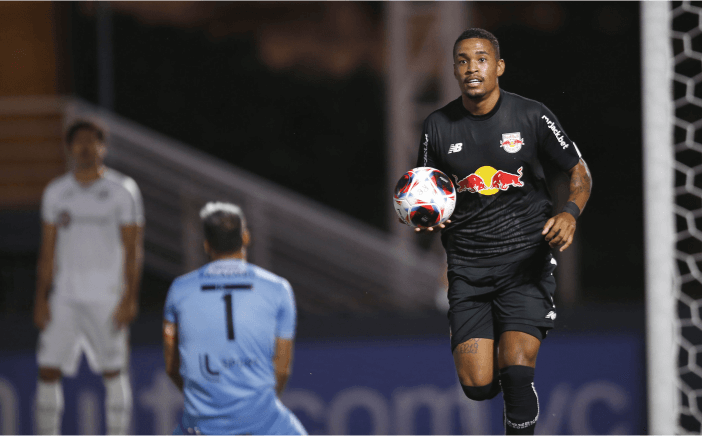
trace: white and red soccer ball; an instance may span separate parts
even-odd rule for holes
[[[454,211],[456,200],[456,193],[452,182],[442,171],[429,167],[418,167],[409,171],[402,176],[396,186],[393,199],[393,204],[398,215],[405,224],[416,227],[432,227],[446,222]]]

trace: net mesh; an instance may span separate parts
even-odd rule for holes
[[[673,2],[672,6],[672,45],[674,57],[673,86],[673,95],[675,111],[674,130],[675,164],[675,210],[677,238],[676,243],[676,278],[678,323],[678,381],[680,396],[680,413],[678,425],[680,433],[699,433],[702,429],[702,320],[700,310],[702,306],[702,273],[700,269],[702,262],[702,2]]]

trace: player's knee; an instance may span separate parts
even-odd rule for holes
[[[539,411],[538,398],[533,384],[534,376],[534,368],[526,366],[514,365],[500,369],[500,379],[505,401],[505,424],[515,430],[523,430],[531,427],[535,425],[538,418]]]
[[[35,404],[34,417],[36,434],[46,435],[59,434],[60,432],[61,417],[64,405],[64,401],[62,385],[60,377],[50,381],[46,381],[41,378],[38,379],[35,397]]]
[[[118,371],[115,373],[110,372],[110,376],[104,375],[109,373],[103,373],[104,377],[103,380],[106,391],[106,402],[108,406],[119,407],[126,407],[131,405],[131,388],[128,376]]]
[[[44,382],[49,383],[55,382],[61,379],[62,373],[60,369],[56,368],[40,367],[38,375],[39,379]]]
[[[461,384],[461,386],[466,396],[470,399],[475,401],[479,401],[488,400],[494,398],[500,391],[500,387],[499,383],[496,378],[493,382],[484,386],[468,386]]]
[[[113,371],[106,371],[102,374],[105,379],[111,379],[120,375],[120,370],[115,370]]]

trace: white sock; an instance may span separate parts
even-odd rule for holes
[[[46,382],[38,379],[35,403],[34,421],[36,434],[43,435],[56,435],[61,434],[61,420],[64,404],[62,384],[61,379],[54,382]]]
[[[106,410],[106,427],[108,435],[128,434],[131,417],[132,407],[132,393],[129,378],[126,374],[120,373],[118,376],[103,379],[106,390],[105,406]]]

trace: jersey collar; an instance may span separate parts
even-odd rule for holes
[[[492,110],[486,114],[482,115],[474,115],[469,112],[463,105],[462,101],[462,97],[459,97],[458,99],[461,110],[465,117],[477,121],[486,120],[492,117],[499,109],[501,105],[503,98],[504,94],[500,88],[500,96],[498,100]]]
[[[244,259],[236,259],[232,258],[230,259],[221,259],[207,263],[201,270],[201,274],[206,275],[223,275],[242,274],[246,271],[247,265],[247,261]]]
[[[70,170],[70,178],[73,182],[76,185],[80,188],[84,190],[88,190],[96,186],[105,179],[106,173],[108,172],[108,168],[104,167],[102,171],[100,171],[100,176],[96,179],[87,184],[79,181],[76,177],[74,172]]]

